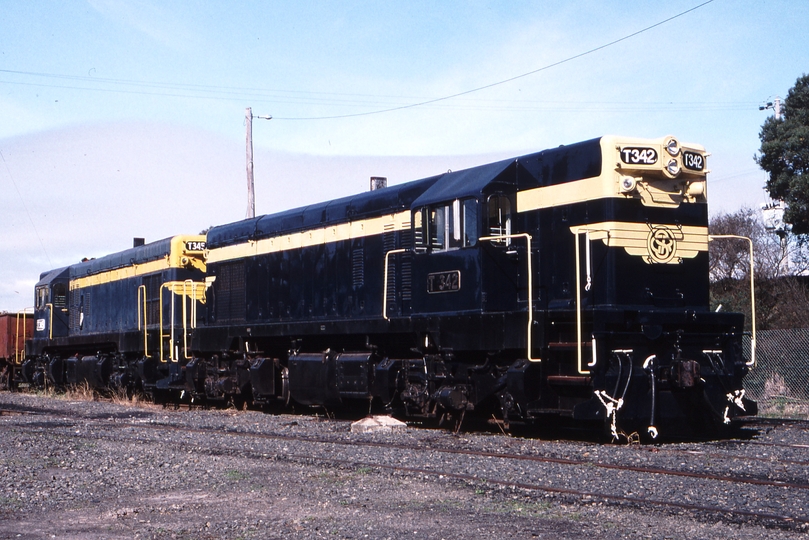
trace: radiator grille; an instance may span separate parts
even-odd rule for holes
[[[362,287],[364,284],[364,248],[360,247],[353,250],[352,257],[352,284],[355,289]]]
[[[244,322],[245,318],[246,295],[245,286],[245,270],[243,261],[221,265],[219,269],[215,283],[215,294],[217,323],[233,323]]]
[[[402,302],[407,302],[411,300],[412,282],[412,265],[411,254],[409,251],[401,254],[401,268],[400,272],[401,280],[401,298]],[[412,238],[411,230],[407,229],[400,232],[401,247],[408,248],[411,246]]]

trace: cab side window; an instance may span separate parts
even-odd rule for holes
[[[428,209],[428,222],[429,244],[431,249],[435,251],[441,251],[446,249],[446,234],[447,230],[446,209],[445,205],[444,206],[432,207]]]
[[[58,309],[64,309],[67,305],[67,289],[65,284],[61,283],[56,283],[58,284],[54,284],[52,292],[53,294],[53,303],[54,307]]]
[[[488,201],[488,232],[490,236],[506,236],[510,235],[512,231],[511,214],[511,207],[510,200],[505,195],[491,195]],[[510,245],[511,241],[508,237],[500,241],[496,242],[502,245]]]
[[[478,212],[478,205],[476,199],[468,199],[463,202],[463,223],[464,245],[467,246],[475,246],[479,237]]]
[[[416,252],[426,252],[428,243],[427,241],[428,237],[427,231],[426,208],[421,208],[413,212],[413,223],[414,245]]]
[[[414,213],[414,243],[417,251],[425,251],[429,250],[433,252],[447,251],[475,245],[479,236],[478,227],[478,216],[477,201],[473,199],[457,200],[451,202],[434,205],[418,210]]]

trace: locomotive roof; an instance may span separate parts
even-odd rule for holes
[[[414,201],[413,206],[415,207],[469,197],[475,196],[481,193],[486,187],[502,178],[504,173],[511,165],[512,169],[517,160],[511,158],[505,160],[455,172],[446,173]]]
[[[519,171],[516,175],[519,190],[542,186],[561,184],[580,179],[601,175],[602,163],[601,141],[604,137],[600,137],[584,141],[561,146],[522,156],[515,161],[519,163]]]
[[[55,269],[47,271],[41,273],[39,281],[36,286],[48,285],[56,279],[62,277],[67,277],[67,272],[69,269],[69,267],[63,267],[61,268]]]
[[[410,208],[415,199],[443,176],[433,177],[324,202],[215,227],[208,232],[207,243],[209,249],[253,238],[269,237],[284,232],[292,232],[309,228],[345,222],[370,216],[377,216]]]
[[[207,248],[211,249],[255,239],[259,239],[376,216],[394,213],[402,210],[464,198],[473,197],[495,190],[497,184],[513,186],[518,183],[526,183],[533,187],[539,182],[549,184],[569,181],[584,174],[599,174],[601,163],[599,138],[542,151],[454,172],[449,172],[420,180],[276,213],[248,219],[211,228],[207,236]],[[518,179],[518,171],[528,172],[524,181]]]
[[[171,252],[171,237],[147,244],[76,264],[70,266],[70,277],[80,277],[137,264],[141,264],[164,258]]]

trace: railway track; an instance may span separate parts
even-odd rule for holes
[[[711,504],[709,498],[702,502],[659,496],[638,496],[627,490],[612,491],[585,486],[575,487],[556,484],[543,479],[541,472],[549,466],[561,470],[563,474],[574,478],[580,470],[600,471],[607,475],[617,475],[632,484],[646,484],[653,477],[667,477],[714,485],[719,492],[734,491],[744,485],[779,491],[787,490],[794,494],[807,493],[809,483],[786,478],[764,478],[753,475],[720,474],[704,471],[678,470],[661,466],[643,466],[569,457],[444,447],[422,444],[385,442],[337,436],[314,436],[239,430],[225,427],[194,427],[164,423],[145,419],[100,418],[91,416],[67,419],[62,415],[49,422],[38,422],[30,428],[47,431],[63,430],[63,436],[90,439],[111,439],[123,443],[142,444],[148,441],[181,449],[187,448],[186,437],[192,434],[203,437],[207,444],[194,447],[201,454],[237,456],[253,460],[282,460],[300,463],[317,463],[334,467],[371,469],[441,480],[450,479],[472,484],[577,498],[581,500],[598,501],[671,511],[688,511],[707,516],[732,516],[734,520],[759,522],[768,526],[785,527],[809,524],[806,514],[768,511],[760,508],[742,508],[731,505]],[[770,466],[770,470],[785,466],[805,467],[808,463],[800,460],[753,456],[737,453],[705,452],[654,447],[654,454],[678,454],[712,460],[744,460]],[[484,462],[490,472],[471,474],[461,471],[465,462]],[[535,480],[523,479],[512,471],[516,462],[528,467]],[[54,416],[47,412],[0,409],[0,415],[17,414],[36,414],[43,417]],[[742,447],[757,441],[733,441]],[[384,459],[373,458],[374,452],[386,454]],[[264,449],[252,447],[270,444]],[[556,453],[564,449],[552,448]]]
[[[549,486],[535,483],[519,482],[492,477],[454,472],[441,469],[412,467],[352,459],[343,459],[312,454],[285,454],[280,458],[287,461],[316,462],[340,467],[384,470],[441,479],[452,479],[476,484],[492,485],[523,490],[571,496],[586,499],[626,503],[641,507],[657,507],[671,509],[678,509],[717,515],[728,515],[755,520],[759,522],[776,522],[784,524],[809,524],[809,518],[710,505],[653,499],[606,493]],[[213,455],[226,455],[235,453],[251,459],[267,459],[267,454],[219,445],[206,446],[206,451]],[[755,483],[759,485],[773,485],[779,487],[794,487],[786,483],[748,482],[748,479],[695,474],[687,475],[699,479],[746,483]],[[479,452],[448,452],[469,455],[515,459],[517,456]],[[320,443],[325,441],[300,438],[285,438],[289,440]],[[653,470],[652,474],[672,474],[672,471]],[[650,472],[639,468],[622,468],[637,472]],[[118,440],[141,441],[135,437]],[[799,485],[798,489],[808,489],[808,485]],[[396,449],[408,449],[408,447],[396,445]],[[228,432],[232,434],[245,435],[239,432]],[[378,446],[376,445],[354,445],[358,446]],[[556,460],[547,462],[560,463]]]
[[[226,435],[242,437],[330,445],[335,445],[361,448],[366,447],[393,449],[408,452],[432,452],[442,454],[511,460],[594,468],[659,475],[678,476],[706,480],[794,489],[809,490],[809,483],[800,483],[778,480],[766,480],[754,478],[675,470],[657,467],[647,467],[598,462],[593,460],[577,459],[462,449],[427,447],[417,445],[395,444],[383,442],[344,440],[329,438],[260,433],[237,431],[224,431]],[[809,463],[804,461],[770,459],[736,455],[730,457],[715,453],[704,455],[716,459],[738,459],[762,461],[769,463],[786,463],[805,466]],[[191,432],[211,435],[224,433],[221,430],[210,429],[186,428],[178,426],[147,424],[141,426],[151,429]]]
[[[809,483],[736,476],[653,467],[607,463],[586,459],[565,458],[543,455],[531,455],[503,452],[497,452],[407,444],[396,444],[322,437],[299,436],[284,434],[196,428],[163,424],[153,424],[137,423],[130,424],[112,423],[116,428],[134,426],[155,430],[183,431],[204,434],[227,434],[253,438],[356,447],[373,447],[420,452],[427,451],[451,455],[458,455],[574,466],[584,466],[612,470],[661,475],[677,476],[708,480],[805,490],[809,488]],[[732,454],[692,450],[681,450],[663,447],[653,447],[655,453],[672,453],[712,460],[735,460],[809,467],[809,461],[778,458],[774,456],[763,457],[740,454]],[[799,444],[771,443],[756,441],[733,441],[739,444],[800,449],[809,448],[809,445]],[[0,414],[25,414],[24,411],[0,409]],[[95,425],[111,425],[107,423],[99,423],[95,418]]]

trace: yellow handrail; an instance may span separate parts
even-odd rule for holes
[[[755,366],[756,362],[756,319],[754,273],[754,256],[752,239],[743,236],[733,235],[708,235],[710,241],[718,239],[739,239],[746,240],[749,244],[750,279],[751,295],[752,338],[751,339],[751,360],[746,364],[749,366]]]
[[[189,279],[182,282],[178,281],[166,282],[161,285],[160,289],[159,298],[160,306],[159,310],[160,322],[159,326],[160,332],[160,361],[165,362],[163,350],[163,342],[166,337],[170,338],[169,360],[176,362],[180,359],[176,357],[174,349],[175,337],[175,306],[174,295],[180,293],[183,297],[182,316],[183,320],[184,348],[184,357],[189,360],[187,339],[188,329],[188,312],[186,302],[186,297],[192,302],[191,307],[191,328],[196,328],[196,301],[205,302],[205,294],[207,287],[206,283],[195,282]],[[172,292],[171,311],[171,331],[168,337],[163,332],[163,289],[168,289]]]
[[[187,334],[188,336],[186,320],[187,319],[186,294],[186,286],[189,280],[183,281],[182,313],[182,317],[181,315],[183,330],[183,355],[185,359],[188,359],[187,350]]]
[[[14,358],[15,364],[21,364],[24,359],[24,346],[26,338],[26,317],[29,309],[31,310],[33,315],[34,307],[26,308],[16,314],[16,323],[15,346],[15,354]],[[20,327],[22,326],[22,341],[23,347],[20,349]],[[19,324],[22,316],[22,325]]]
[[[582,347],[582,320],[581,297],[581,270],[580,243],[579,236],[584,232],[586,239],[586,249],[585,253],[586,265],[586,283],[585,290],[589,291],[592,285],[590,243],[590,234],[593,232],[605,232],[609,235],[609,231],[604,229],[589,229],[584,226],[573,231],[575,239],[576,306],[577,346],[577,369],[578,373],[583,375],[590,374],[590,370],[586,370],[582,369],[583,356]],[[592,356],[591,360],[587,365],[589,368],[595,366],[597,359],[597,345],[595,336],[592,336]]]
[[[527,233],[519,233],[515,234],[508,234],[484,237],[480,237],[478,241],[496,241],[506,239],[521,238],[525,238],[527,245],[527,262],[528,284],[528,316],[527,339],[527,357],[530,362],[541,362],[541,358],[536,358],[532,357],[532,337],[533,315],[533,283],[532,260],[532,237]]]
[[[50,303],[46,303],[45,306],[49,311],[49,339],[52,340],[52,336],[53,316],[53,305]]]
[[[192,329],[196,328],[196,316],[197,312],[196,291],[197,286],[201,284],[190,279],[183,281],[183,312],[182,316],[183,322],[183,328],[184,358],[189,359],[192,357],[188,355],[188,349],[187,338],[188,334],[187,323],[187,319],[186,298],[191,304],[191,308],[190,325]],[[187,287],[190,287],[191,293],[190,298],[189,296]]]
[[[382,312],[384,320],[389,320],[387,313],[387,297],[388,275],[389,255],[394,254],[403,253],[409,250],[402,248],[401,249],[397,249],[386,252],[384,259],[385,260],[384,267],[383,290],[383,299]]]
[[[142,330],[143,328],[144,350],[144,356],[148,358],[148,350],[147,327],[148,324],[147,319],[147,290],[145,285],[140,285],[138,288],[138,329],[141,330],[141,305],[143,316],[142,318],[143,322]],[[142,304],[141,301],[141,296],[142,298]]]
[[[164,320],[163,313],[163,288],[170,288],[171,282],[168,282],[161,285],[159,295],[159,311],[160,315],[159,324],[160,346],[160,362],[166,362],[163,351],[164,347],[164,341],[165,337],[163,330],[163,324]],[[174,290],[171,289],[172,294],[171,309],[171,326],[169,353],[169,359],[173,362],[175,361],[173,352],[174,336]]]

